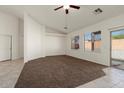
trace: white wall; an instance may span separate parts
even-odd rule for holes
[[[59,55],[65,55],[66,53],[66,35],[64,34],[48,33],[46,33],[46,56]]]
[[[19,54],[20,58],[23,58],[24,56],[24,21],[21,19],[19,19]]]
[[[84,59],[95,62],[101,64],[110,66],[110,31],[113,30],[117,29],[124,28],[124,15],[119,15],[121,16],[114,17],[112,18],[101,22],[85,28],[81,29],[77,31],[72,32],[67,35],[67,55],[73,56],[79,58]],[[100,30],[102,31],[101,35],[102,33],[102,42],[101,53],[89,52],[85,52],[84,49],[84,33],[87,32],[91,32],[98,31]],[[72,36],[76,36],[74,35],[80,35],[80,49],[76,50],[69,49],[71,48],[71,41],[70,41]]]
[[[3,35],[3,34],[6,35],[11,35],[12,37],[12,59],[15,59],[19,58],[19,42],[18,44],[19,40],[18,35],[19,31],[18,24],[18,18],[14,16],[12,16],[7,13],[0,12],[0,34]]]
[[[46,56],[45,55],[45,36],[44,38],[45,34],[45,27],[41,25],[31,17],[27,14],[25,12],[24,19],[24,61],[27,62],[27,61],[42,57]]]

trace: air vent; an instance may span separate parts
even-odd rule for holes
[[[99,8],[96,9],[92,12],[96,15],[100,14],[104,11]]]

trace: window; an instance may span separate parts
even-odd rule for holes
[[[92,48],[91,43],[91,32],[87,32],[87,34],[86,32],[84,38],[85,36],[85,50],[87,51],[91,51],[91,46]]]
[[[79,36],[74,36],[71,40],[71,49],[79,49]]]
[[[88,51],[100,52],[101,44],[101,31],[96,31],[98,32],[89,32],[85,33],[85,37],[84,35],[85,39],[85,50]]]

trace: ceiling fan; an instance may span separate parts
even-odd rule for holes
[[[70,13],[69,12],[69,8],[80,9],[80,7],[75,5],[63,5],[54,9],[55,11],[60,9],[63,8],[64,8],[66,14]]]

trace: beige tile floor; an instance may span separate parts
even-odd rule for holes
[[[13,88],[15,85],[18,78],[20,74],[22,69],[23,69],[24,64],[23,59],[20,59],[12,61],[0,62],[0,88]]]
[[[116,69],[112,67],[108,67],[108,68],[102,70],[106,73],[106,75],[102,77],[92,81],[83,85],[81,85],[78,87],[76,88],[124,88],[124,70],[122,70]]]
[[[106,75],[102,77],[92,81],[83,85],[81,85],[78,87],[76,88],[124,88],[124,70],[122,70],[116,69],[112,67],[108,67],[108,68],[102,70],[106,73]],[[16,82],[17,81],[20,74],[23,68],[24,64],[22,59],[17,60],[4,62],[0,62],[0,88],[13,88],[15,86]]]

